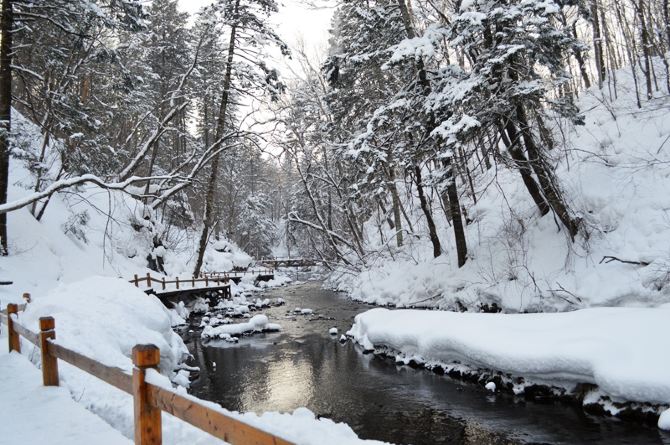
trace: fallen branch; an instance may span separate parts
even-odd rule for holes
[[[649,262],[641,261],[622,260],[614,256],[604,256],[599,263],[599,264],[606,263],[606,264],[610,263],[614,261],[620,262],[625,264],[629,264],[643,266],[647,266],[650,264]]]

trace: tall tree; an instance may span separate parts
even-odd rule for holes
[[[0,54],[0,204],[6,204],[8,195],[9,172],[11,120],[12,94],[12,47],[13,21],[13,0],[2,0],[2,15],[0,25],[1,29]],[[8,255],[8,241],[7,214],[3,212],[0,216],[0,255]]]

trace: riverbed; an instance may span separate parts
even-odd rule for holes
[[[304,406],[321,416],[349,424],[360,437],[404,444],[492,445],[525,443],[534,444],[630,444],[643,445],[670,444],[670,436],[653,427],[585,414],[580,407],[558,402],[535,402],[504,394],[491,394],[478,385],[459,381],[424,370],[395,364],[392,360],[365,353],[350,341],[341,344],[339,337],[351,327],[355,315],[372,307],[349,299],[345,295],[321,289],[321,282],[309,282],[270,290],[262,294],[261,298],[283,297],[287,304],[260,311],[282,326],[281,332],[248,336],[233,344],[221,341],[201,342],[199,329],[185,330],[183,336],[201,371],[189,392],[201,398],[214,401],[231,410],[260,412],[267,411],[290,411]],[[314,314],[294,315],[294,308],[312,309]],[[338,329],[338,335],[329,335],[332,326]]]

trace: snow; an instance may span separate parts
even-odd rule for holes
[[[658,421],[658,428],[662,429],[663,430],[670,430],[670,409],[668,409],[661,413],[661,414]]]
[[[224,324],[217,326],[213,326],[209,325],[205,326],[200,337],[207,339],[208,338],[217,338],[228,339],[234,335],[240,335],[245,333],[262,332],[269,332],[282,330],[279,324],[270,323],[268,317],[262,314],[259,314],[252,317],[248,322],[232,324]]]
[[[161,349],[161,370],[168,374],[175,370],[184,356],[188,355],[188,351],[181,338],[172,329],[172,320],[170,312],[155,296],[148,295],[123,280],[106,277],[91,277],[80,281],[58,287],[48,294],[31,302],[20,316],[20,322],[30,330],[39,331],[39,318],[43,316],[53,316],[56,322],[57,342],[82,354],[108,365],[118,367],[127,371],[132,371],[131,349],[138,344],[154,344]]]
[[[0,381],[0,391],[2,398],[0,405],[0,421],[5,427],[0,442],[10,444],[30,444],[47,443],[51,445],[87,445],[95,442],[98,445],[132,444],[132,441],[124,437],[101,419],[87,411],[84,407],[74,401],[66,389],[58,387],[43,387],[41,373],[24,357],[17,353],[7,354],[3,347],[0,356],[0,367],[2,374]],[[2,340],[7,340],[3,335]]]
[[[10,257],[0,257],[0,280],[14,281],[12,285],[0,287],[0,306],[13,302],[22,303],[21,296],[24,292],[30,292],[36,300],[58,285],[70,283],[93,275],[132,279],[135,273],[142,277],[150,272],[155,277],[161,276],[147,268],[147,258],[163,255],[167,277],[192,276],[194,256],[199,234],[197,229],[171,229],[165,236],[165,246],[153,247],[154,234],[162,234],[165,229],[158,220],[144,219],[144,203],[120,191],[102,189],[94,184],[84,184],[53,195],[41,221],[37,221],[26,208],[8,213],[9,249]],[[221,272],[250,265],[252,258],[233,243],[223,238],[208,245],[205,257],[204,270]],[[8,202],[19,201],[31,194],[35,184],[35,178],[22,159],[12,158],[10,163],[8,197]],[[12,110],[12,121],[17,133],[17,154],[32,152],[39,153],[41,146],[40,129],[28,121],[19,113]],[[274,281],[279,284],[289,281],[286,277],[277,276]],[[47,168],[58,168],[58,161],[49,161]],[[53,153],[62,152],[55,147]]]
[[[489,382],[485,385],[485,389],[486,389],[491,392],[495,392],[497,387],[496,386],[495,382]]]
[[[431,363],[451,365],[459,363],[472,368],[498,371],[539,383],[547,382],[570,390],[578,383],[590,383],[598,386],[598,391],[614,400],[641,402],[666,405],[670,404],[670,357],[663,352],[666,348],[666,340],[670,334],[670,308],[659,308],[595,308],[555,314],[483,314],[440,311],[372,309],[356,316],[354,325],[348,334],[366,349],[387,348],[403,357],[415,357],[419,360]]]
[[[669,302],[670,228],[667,212],[670,204],[670,169],[670,148],[666,142],[670,130],[670,98],[658,96],[637,109],[629,69],[617,73],[618,98],[614,99],[594,88],[581,95],[579,106],[584,112],[586,126],[571,127],[557,121],[551,124],[561,145],[565,136],[566,151],[555,150],[556,175],[576,215],[582,218],[587,238],[581,235],[574,244],[557,225],[551,214],[541,217],[516,171],[500,165],[472,178],[478,201],[475,205],[468,196],[469,184],[462,184],[462,206],[467,209],[466,237],[468,246],[468,260],[462,268],[458,268],[453,230],[445,221],[437,202],[432,205],[444,255],[434,258],[418,199],[399,183],[405,209],[419,237],[406,237],[403,248],[393,247],[394,230],[383,224],[383,243],[375,220],[365,223],[365,237],[376,252],[366,257],[366,264],[357,273],[345,268],[329,277],[328,286],[348,293],[355,299],[376,304],[402,307],[425,306],[453,310],[480,310],[481,305],[494,305],[506,312],[552,312],[604,306],[657,306]],[[607,256],[649,264],[641,265],[602,260]],[[447,122],[439,131],[448,131],[451,123]]]
[[[153,296],[147,295],[123,280],[106,277],[92,277],[74,283],[62,285],[29,304],[25,312],[19,314],[19,322],[36,331],[39,316],[50,315],[56,318],[56,342],[108,365],[131,371],[130,351],[136,343],[154,343],[161,348],[161,373],[152,373],[152,382],[170,388],[173,383],[187,384],[186,369],[176,371],[185,348],[181,338],[172,331],[170,312]],[[41,375],[27,359],[39,364],[39,354],[29,343],[22,341],[23,356],[0,354],[0,389],[3,393],[3,402],[0,406],[0,423],[26,427],[19,429],[23,443],[56,443],[126,443],[122,436],[133,438],[133,406],[132,397],[86,373],[60,361],[59,366],[61,388],[41,388]],[[316,416],[306,409],[299,409],[291,413],[246,413],[224,412],[284,438],[304,445],[380,443],[358,439],[349,426]],[[165,445],[187,443],[203,445],[223,443],[172,416],[163,416],[163,437]],[[265,315],[257,315],[247,322],[255,328],[272,328]],[[34,418],[39,418],[46,429],[40,431],[35,426]],[[2,329],[0,343],[7,345],[6,330]],[[178,392],[185,394],[185,387],[176,387]],[[202,402],[220,410],[220,406],[207,402]],[[49,440],[38,440],[42,436]]]
[[[333,327],[329,329],[329,334],[335,336],[338,334],[338,329],[335,327]]]

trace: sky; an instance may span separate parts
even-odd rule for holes
[[[305,52],[320,63],[327,51],[328,32],[334,7],[311,8],[305,5],[303,0],[278,0],[280,7],[280,12],[274,16],[273,22],[277,24],[277,32],[289,46],[293,50],[304,44]],[[194,14],[202,7],[213,2],[213,0],[179,0],[180,7],[183,11]],[[291,70],[299,71],[298,64],[289,60],[284,60],[287,69],[282,69],[282,75],[286,78],[292,76]],[[323,4],[336,3],[328,0],[318,0]]]

